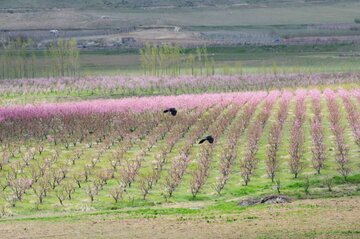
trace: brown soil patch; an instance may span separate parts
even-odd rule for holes
[[[276,205],[269,205],[264,208],[251,208],[238,214],[215,215],[211,217],[199,216],[174,216],[149,219],[122,219],[117,215],[90,216],[80,220],[71,221],[67,220],[51,221],[5,221],[0,223],[0,232],[1,238],[260,238],[302,238],[306,237],[315,238],[360,238],[360,197],[355,198],[325,199],[296,201],[290,204]]]

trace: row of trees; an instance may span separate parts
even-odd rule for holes
[[[326,98],[329,111],[329,115],[330,127],[332,132],[334,136],[335,150],[335,160],[338,166],[337,171],[346,179],[351,171],[349,156],[349,147],[345,140],[345,128],[341,121],[341,117],[342,113],[341,113],[337,102],[336,93],[331,90],[327,89],[324,93]]]
[[[26,78],[35,77],[36,68],[35,64],[36,60],[36,56],[34,52],[30,54],[26,49],[34,44],[32,40],[18,39],[14,41],[11,41],[1,49],[1,56],[0,60],[1,66],[1,72],[0,76],[2,79],[11,78]]]
[[[282,135],[282,130],[285,122],[288,116],[290,101],[292,97],[292,93],[288,92],[284,92],[281,98],[279,106],[279,110],[277,114],[277,119],[273,122],[269,131],[268,137],[267,156],[266,165],[266,169],[269,179],[270,177],[273,183],[277,175],[279,169],[280,163],[278,159],[278,151],[280,147]]]
[[[351,101],[351,97],[350,96],[346,91],[342,90],[339,91],[341,97],[342,97],[347,113],[347,117],[352,131],[355,138],[355,142],[360,148],[360,113],[357,109],[355,104]]]
[[[273,106],[276,102],[278,97],[279,97],[280,93],[279,91],[273,91],[269,94],[268,94],[264,100],[264,104],[262,109],[257,116],[249,130],[248,134],[247,145],[244,156],[240,163],[240,174],[243,179],[245,185],[248,185],[251,179],[258,164],[258,158],[256,157],[259,147],[259,142],[264,130],[266,123],[271,115]]]
[[[0,160],[8,172],[6,180],[0,182],[0,186],[5,190],[9,188],[11,192],[6,199],[13,207],[17,201],[22,201],[22,195],[31,187],[38,198],[38,203],[42,204],[45,197],[49,194],[53,194],[59,201],[62,206],[65,200],[72,200],[72,195],[76,190],[76,184],[79,189],[86,183],[86,193],[92,202],[94,199],[107,183],[108,179],[116,179],[120,184],[110,192],[111,197],[119,201],[126,187],[130,187],[138,173],[141,166],[142,160],[153,144],[149,141],[148,145],[136,155],[135,160],[124,160],[123,156],[133,145],[136,140],[147,136],[157,132],[161,135],[167,131],[159,121],[154,120],[150,113],[139,117],[146,119],[147,124],[142,123],[140,126],[132,129],[132,134],[125,133],[119,128],[112,133],[103,131],[99,132],[90,126],[95,131],[88,135],[90,140],[102,145],[96,153],[95,157],[84,165],[83,170],[70,171],[71,166],[78,165],[84,158],[84,153],[83,149],[74,150],[72,155],[65,162],[59,160],[62,151],[58,150],[49,157],[41,157],[44,147],[32,148],[28,141],[24,142],[25,148],[25,152],[21,145],[13,144],[5,144],[6,152],[11,152],[3,156],[7,161]],[[109,164],[103,168],[97,168],[104,154],[121,141],[120,147],[113,153],[113,157],[108,158]],[[23,155],[22,160],[10,162],[9,157],[14,157],[18,154]],[[128,130],[128,126],[126,117],[120,117],[123,126]],[[77,143],[78,140],[70,139],[73,148],[78,148]],[[88,140],[87,146],[92,147]],[[121,171],[121,176],[115,172]],[[131,122],[135,119],[127,119]],[[100,116],[96,121],[103,118]],[[50,143],[55,141],[51,138]],[[69,118],[66,123],[70,123]]]
[[[201,148],[195,168],[192,173],[192,178],[190,182],[190,190],[194,198],[200,192],[207,181],[209,174],[210,169],[213,155],[214,147],[217,144],[206,144]],[[231,124],[239,111],[239,107],[228,107],[228,109],[225,109],[222,114],[217,117],[215,121],[211,124],[207,130],[215,139],[219,139],[224,134],[226,130]]]
[[[307,92],[302,90],[298,90],[296,96],[295,115],[290,134],[290,143],[289,150],[290,160],[289,164],[291,173],[294,174],[294,178],[297,178],[304,166],[301,160],[304,154],[304,148],[305,138],[304,134],[303,125],[305,121],[306,113],[306,105],[305,101]]]
[[[159,180],[163,196],[167,198],[172,196],[184,181],[184,176],[189,175],[190,191],[194,197],[203,190],[207,183],[215,156],[220,152],[219,173],[213,185],[216,192],[220,195],[231,174],[233,164],[237,157],[237,145],[241,134],[250,126],[246,135],[246,145],[240,161],[240,172],[245,185],[250,182],[259,161],[260,138],[264,132],[269,132],[266,148],[266,170],[271,180],[277,179],[280,168],[278,152],[281,144],[284,123],[287,119],[293,96],[292,92],[271,92],[245,93],[233,98],[231,103],[223,100],[221,105],[205,104],[201,100],[196,104],[200,107],[182,108],[176,117],[165,115],[158,111],[126,112],[106,112],[102,105],[101,112],[91,114],[74,111],[64,114],[65,110],[59,111],[63,115],[40,114],[41,111],[30,111],[39,118],[33,118],[28,114],[14,113],[25,121],[12,117],[0,122],[1,132],[7,132],[0,147],[0,176],[0,191],[10,204],[14,205],[32,192],[37,196],[39,205],[47,195],[58,198],[60,205],[66,200],[72,200],[75,191],[83,191],[92,202],[107,187],[110,195],[116,202],[122,198],[127,189],[133,187],[139,190],[144,200]],[[324,142],[324,119],[321,110],[321,102],[325,97],[329,110],[328,118],[333,133],[334,151],[339,174],[346,178],[351,172],[350,147],[347,143],[347,128],[342,119],[339,95],[341,96],[348,114],[349,123],[358,128],[358,108],[351,91],[343,91],[339,94],[327,89],[325,92],[299,90],[296,92],[295,111],[290,123],[289,167],[296,178],[306,166],[302,161],[304,154],[304,125],[307,116],[306,101],[310,94],[313,114],[309,118],[311,135],[313,142],[311,148],[313,167],[318,173],[323,169],[326,150]],[[217,148],[218,143],[201,145],[201,150],[195,144],[198,139],[207,133],[212,134],[224,149]],[[269,130],[264,131],[266,123],[270,121]],[[198,148],[199,157],[191,157]],[[262,106],[254,118],[258,105]],[[105,187],[109,180],[113,180],[111,184]],[[155,159],[149,166],[149,159]],[[140,104],[131,104],[141,108]],[[272,117],[276,105],[276,114]],[[156,151],[157,155],[148,155]],[[154,145],[156,150],[151,152]]]
[[[214,58],[209,56],[208,52],[206,47],[196,48],[196,53],[189,53],[187,56],[184,52],[184,49],[177,45],[169,45],[165,44],[161,46],[146,44],[144,48],[140,49],[140,56],[141,66],[145,75],[151,75],[160,76],[164,75],[179,76],[181,72],[185,70],[189,71],[191,75],[215,75],[215,63]]]
[[[218,177],[214,187],[219,196],[229,180],[232,169],[234,163],[237,158],[237,148],[240,137],[244,132],[248,126],[252,117],[255,112],[258,105],[262,99],[261,97],[257,97],[257,98],[247,101],[242,102],[242,104],[245,104],[240,115],[234,119],[232,123],[229,127],[228,132],[227,146],[223,150],[220,158],[219,167],[220,176]]]
[[[185,173],[186,172],[190,162],[189,157],[191,149],[198,138],[202,136],[212,124],[211,124],[213,119],[220,115],[222,111],[222,107],[212,107],[207,110],[206,114],[203,114],[201,120],[196,122],[191,129],[186,138],[186,143],[178,150],[181,152],[181,156],[174,159],[167,176],[166,175],[165,182],[164,195],[167,199],[167,197],[171,197],[175,191],[179,186]]]
[[[310,92],[312,104],[312,108],[314,115],[310,121],[310,130],[312,138],[313,145],[311,150],[312,154],[312,161],[313,167],[320,175],[321,170],[324,166],[324,164],[326,157],[326,151],[324,134],[323,119],[321,111],[321,94],[319,90],[314,90]]]
[[[46,77],[69,76],[75,76],[79,75],[79,70],[80,66],[79,59],[79,51],[76,40],[74,39],[67,40],[59,39],[50,43],[46,51],[42,52],[35,52],[33,49],[35,43],[30,39],[24,39],[20,38],[14,41],[10,41],[1,48],[0,57],[0,79],[25,78]]]

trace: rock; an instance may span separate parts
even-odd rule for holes
[[[292,201],[291,198],[285,195],[272,195],[268,196],[265,196],[265,197],[261,199],[261,203],[268,204],[273,204],[284,203],[288,203]]]
[[[262,198],[249,198],[241,200],[238,205],[241,206],[250,206],[258,204],[274,204],[285,203],[289,203],[293,200],[291,198],[285,195],[270,195]]]

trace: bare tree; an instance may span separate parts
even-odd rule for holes
[[[185,173],[190,160],[187,156],[183,155],[180,155],[173,160],[172,165],[169,171],[169,175],[166,177],[165,182],[165,191],[169,197],[172,197],[173,193],[181,182],[182,178]]]
[[[22,178],[17,178],[19,179],[14,179],[10,181],[9,186],[11,190],[12,190],[18,201],[21,201],[23,195],[26,191],[28,189],[31,187],[33,182],[32,179]]]
[[[63,202],[66,198],[66,194],[64,188],[60,187],[59,187],[55,190],[55,194],[61,205],[63,205]]]
[[[125,193],[125,188],[121,185],[119,185],[114,188],[110,190],[110,195],[114,200],[116,204],[120,199],[122,199],[123,195],[124,191]]]
[[[75,188],[76,186],[70,181],[66,181],[63,185],[63,189],[65,193],[66,193],[69,200],[71,200],[71,195],[75,192]]]
[[[98,189],[97,187],[93,186],[88,186],[86,192],[87,194],[90,198],[91,202],[93,202],[96,195],[98,195],[99,190]]]

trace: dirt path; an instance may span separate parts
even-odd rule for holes
[[[211,217],[201,216],[175,216],[150,219],[120,219],[118,215],[89,216],[79,220],[57,220],[49,221],[43,220],[31,221],[27,220],[21,221],[1,221],[0,226],[0,238],[306,238],[360,238],[360,197],[352,198],[308,200],[300,201],[284,205],[270,205],[263,208],[256,207],[237,214],[215,215]]]

